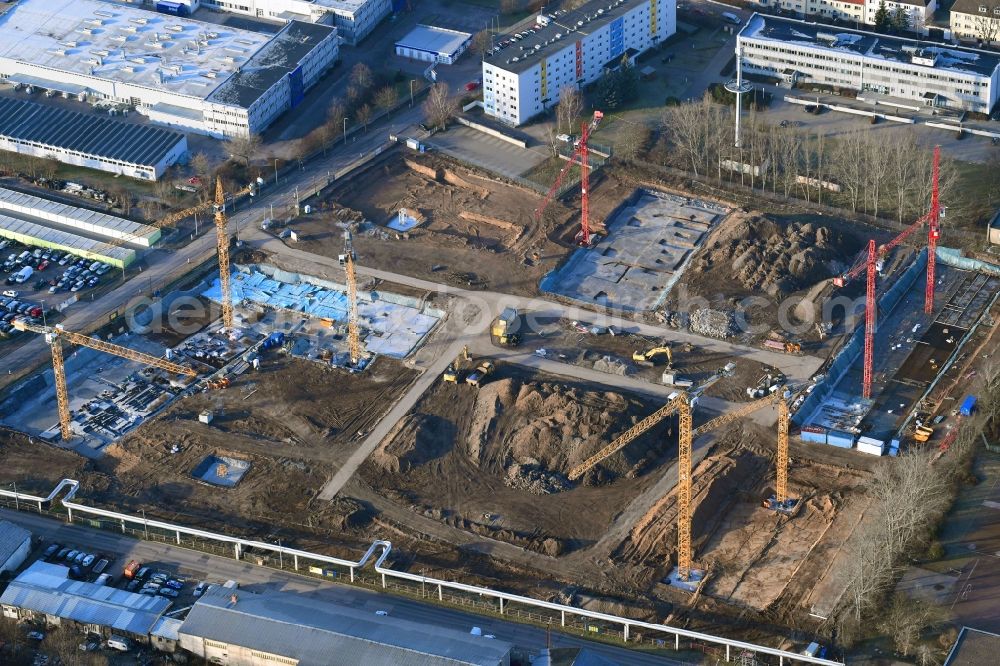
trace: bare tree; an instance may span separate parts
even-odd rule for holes
[[[262,144],[262,139],[260,135],[252,133],[245,136],[236,136],[229,138],[226,142],[227,149],[232,157],[242,159],[248,168],[251,162],[257,155]]]
[[[377,92],[374,98],[375,105],[380,109],[387,113],[398,103],[398,92],[394,86],[390,85],[386,85]]]
[[[133,196],[129,189],[123,186],[117,186],[110,191],[112,200],[116,206],[120,208],[123,214],[127,215],[131,212],[134,201]]]
[[[451,119],[458,113],[459,105],[458,100],[450,94],[447,85],[442,83],[437,83],[432,86],[423,105],[423,109],[427,122],[440,130],[444,130]]]
[[[346,93],[347,101],[352,105],[358,101],[362,97],[363,90],[359,87],[353,84],[348,86]]]
[[[358,62],[352,69],[350,73],[350,83],[363,91],[368,89],[374,84],[374,77],[371,68],[363,62]]]
[[[371,121],[374,114],[374,109],[367,103],[362,105],[355,111],[355,115],[358,122],[362,123],[365,131],[367,131],[367,124]]]
[[[567,84],[560,89],[559,96],[559,101],[557,109],[557,129],[561,132],[572,132],[576,119],[580,116],[583,106],[583,97],[581,92],[573,85]]]
[[[334,99],[330,105],[328,110],[325,124],[331,131],[331,137],[335,137],[339,132],[343,131],[343,127],[346,116],[346,111],[344,105],[339,99]]]
[[[990,16],[976,16],[974,22],[976,38],[984,43],[989,44],[996,42],[1000,31],[1000,20],[995,19]]]
[[[469,48],[478,58],[483,58],[490,49],[492,45],[492,36],[490,31],[484,29],[479,31],[473,35]]]

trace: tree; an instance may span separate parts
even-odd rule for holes
[[[374,98],[375,105],[387,113],[398,103],[398,93],[396,89],[393,85],[387,85],[378,90]]]
[[[459,107],[458,99],[450,95],[447,85],[443,83],[436,83],[431,88],[422,106],[428,124],[443,131],[451,119],[458,113]]]
[[[995,19],[990,16],[976,16],[974,21],[976,36],[977,39],[987,44],[990,44],[997,41],[1000,30],[1000,20]]]
[[[344,125],[344,121],[346,117],[346,110],[342,102],[338,99],[334,97],[328,109],[325,124],[330,131],[330,135],[331,139],[335,138],[339,133],[343,131]]]
[[[891,13],[890,21],[894,30],[899,31],[904,31],[910,28],[910,19],[909,14],[902,6],[897,6]]]
[[[469,48],[481,60],[492,47],[492,34],[484,28],[473,35]]]
[[[117,186],[110,191],[110,192],[113,203],[121,209],[123,215],[127,215],[131,212],[134,201],[133,195],[128,188],[121,186]]]
[[[634,66],[629,61],[627,56],[623,56],[619,67],[615,70],[606,72],[597,83],[597,95],[602,104],[604,109],[612,110],[635,99],[639,92],[639,78]]]
[[[368,65],[363,62],[358,62],[352,69],[350,73],[350,83],[358,88],[362,91],[369,89],[373,85],[374,79],[372,71]]]
[[[262,144],[262,139],[260,135],[252,133],[245,136],[236,136],[229,138],[226,142],[227,149],[232,157],[242,159],[248,168],[251,162],[256,156]]]
[[[355,111],[356,120],[364,125],[364,131],[367,131],[367,125],[372,119],[374,112],[371,106],[367,103],[362,105],[357,109]]]
[[[500,0],[500,13],[506,15],[512,14],[520,11],[521,5],[521,0]]]
[[[876,31],[883,32],[889,28],[890,22],[890,18],[888,8],[886,7],[885,0],[880,0],[877,10],[876,10],[874,22]]]
[[[557,131],[571,133],[574,129],[574,124],[582,111],[583,105],[583,97],[581,91],[578,90],[575,85],[567,84],[562,87],[559,92],[559,102],[557,108]]]

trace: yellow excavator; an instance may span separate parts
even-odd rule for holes
[[[632,357],[634,362],[649,367],[655,365],[657,360],[663,357],[666,357],[666,369],[673,368],[673,360],[671,348],[667,346],[657,346],[644,351],[638,351],[634,352]]]
[[[471,357],[469,352],[467,345],[463,347],[461,355],[453,362],[448,366],[443,375],[444,382],[458,383],[461,377],[463,370],[463,365],[467,366],[471,364]]]

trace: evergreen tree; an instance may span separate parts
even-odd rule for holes
[[[880,0],[878,8],[875,14],[875,27],[876,31],[882,32],[886,31],[890,23],[890,19],[889,12],[884,0]]]

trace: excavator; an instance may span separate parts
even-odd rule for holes
[[[671,348],[668,346],[657,346],[644,351],[638,351],[634,352],[632,357],[634,362],[647,367],[653,367],[657,360],[662,357],[666,357],[666,369],[673,368],[673,357]]]
[[[448,366],[443,375],[444,382],[458,383],[461,377],[463,370],[463,364],[468,366],[471,362],[471,357],[469,353],[468,346],[464,346],[461,355],[457,358]]]

